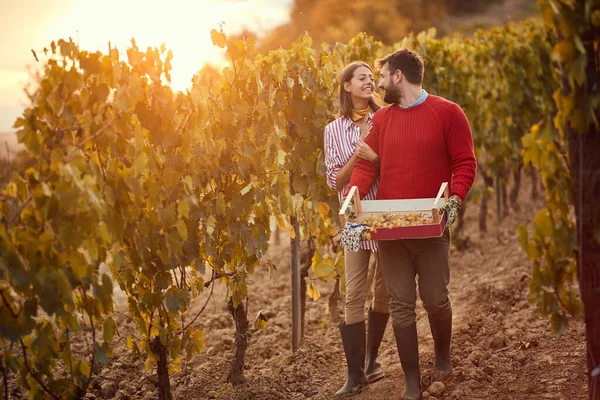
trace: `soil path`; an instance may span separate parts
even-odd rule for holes
[[[490,233],[483,235],[478,232],[478,204],[468,205],[465,223],[470,244],[466,249],[452,253],[452,275],[450,289],[454,307],[454,330],[453,353],[455,372],[439,399],[585,399],[587,394],[585,368],[585,339],[582,321],[572,321],[570,329],[559,339],[555,338],[547,319],[540,317],[534,306],[528,303],[528,282],[531,267],[518,243],[516,232],[519,223],[530,221],[543,204],[529,200],[530,188],[523,188],[521,195],[521,211],[511,215],[497,226],[493,217],[495,210],[491,208],[488,223]],[[301,351],[293,356],[290,351],[288,251],[283,249],[279,255],[281,265],[274,283],[270,283],[265,270],[256,274],[251,292],[250,317],[261,309],[271,317],[267,329],[253,334],[247,358],[246,385],[236,389],[223,383],[232,349],[232,321],[225,315],[223,305],[217,308],[218,314],[206,319],[208,349],[206,356],[198,357],[199,371],[192,372],[186,387],[177,387],[178,398],[251,399],[330,399],[345,380],[345,363],[338,331],[330,315],[326,315],[326,298],[332,291],[332,283],[321,284],[323,298],[307,305],[305,342]],[[381,348],[381,361],[388,376],[355,398],[379,400],[399,399],[403,380],[391,327],[389,325]],[[433,345],[425,312],[419,303],[418,322],[422,370],[433,364]]]

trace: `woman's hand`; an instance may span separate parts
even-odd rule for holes
[[[364,118],[360,120],[355,123],[359,126],[360,132],[360,141],[364,141],[364,140],[368,135],[370,132],[372,128],[372,121],[368,121]]]
[[[355,153],[358,157],[370,162],[375,165],[379,164],[378,163],[379,157],[372,149],[372,148],[363,141],[359,141],[356,148]]]

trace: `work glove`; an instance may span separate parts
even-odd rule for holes
[[[363,238],[362,235],[366,227],[357,223],[346,222],[345,226],[340,236],[339,241],[340,243],[346,250],[356,252],[360,250],[360,243]]]
[[[446,227],[448,227],[455,222],[459,214],[461,207],[462,203],[458,196],[454,195],[453,194],[443,206],[439,208],[439,213],[447,213],[447,218]]]

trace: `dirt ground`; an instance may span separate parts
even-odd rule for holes
[[[465,222],[465,235],[469,237],[469,247],[452,253],[452,273],[450,289],[454,313],[453,359],[455,367],[453,376],[433,399],[500,399],[504,400],[551,399],[585,399],[587,391],[583,321],[571,321],[570,329],[558,340],[553,334],[550,325],[528,301],[528,282],[531,266],[518,244],[516,229],[520,223],[530,221],[543,202],[530,200],[530,187],[521,191],[521,211],[511,213],[500,225],[496,224],[494,207],[490,207],[487,234],[480,234],[478,226],[479,204],[468,204]],[[180,399],[274,400],[279,399],[331,399],[344,382],[346,366],[338,330],[327,310],[327,299],[333,288],[333,282],[318,283],[322,296],[317,302],[308,299],[304,343],[296,354],[291,353],[289,263],[289,251],[284,245],[273,249],[271,257],[279,261],[275,281],[271,282],[266,267],[257,271],[249,288],[249,318],[251,322],[260,309],[270,319],[267,328],[259,332],[251,328],[245,368],[246,383],[236,387],[225,382],[234,347],[234,324],[226,309],[226,294],[223,287],[216,287],[214,298],[197,326],[205,332],[206,346],[204,353],[182,364],[182,372],[175,373],[171,380],[174,397]],[[142,358],[132,356],[126,347],[126,331],[133,328],[128,320],[122,317],[119,322],[120,337],[115,357],[101,368],[88,398],[117,399],[157,399],[156,377],[145,372]],[[403,388],[403,379],[391,327],[388,325],[380,351],[380,360],[387,376],[372,385],[354,399],[384,400],[399,399]],[[433,365],[433,344],[425,312],[419,303],[418,325],[422,371]],[[193,306],[192,313],[201,307],[205,300],[202,296]],[[17,399],[22,392],[17,388],[11,392]]]

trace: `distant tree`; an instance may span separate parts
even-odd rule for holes
[[[489,6],[495,4],[502,3],[506,0],[472,0],[468,1],[460,0],[443,0],[445,4],[449,14],[454,15],[464,15],[480,13],[486,10]],[[531,3],[535,3],[533,0]]]
[[[286,47],[307,31],[313,39],[313,45],[318,48],[321,43],[346,42],[360,32],[364,32],[387,44],[395,43],[410,32],[417,33],[434,26],[443,34],[453,30],[453,26],[447,26],[448,18],[452,16],[467,16],[485,12],[490,5],[502,2],[506,0],[358,0],[351,1],[340,0],[294,0],[291,8],[289,21],[277,27],[264,37],[259,40],[257,46],[260,53],[281,47]],[[521,0],[534,5],[536,0]]]
[[[242,32],[235,34],[228,34],[229,38],[235,41],[240,40],[253,38],[255,41],[259,38],[258,37],[256,33],[246,28]]]
[[[346,42],[360,32],[366,32],[371,36],[386,43],[392,43],[400,39],[415,28],[421,30],[426,28],[444,13],[442,6],[436,7],[433,3],[440,4],[445,0],[432,0],[428,2],[413,1],[357,0],[350,2],[343,0],[296,0],[291,10],[289,22],[276,28],[259,42],[259,50],[264,51],[288,45],[307,31],[313,39],[314,46],[318,47],[322,43]],[[421,25],[417,21],[424,21]]]
[[[448,0],[395,0],[395,10],[409,22],[408,31],[416,33],[434,27],[438,28],[448,17],[448,8],[447,4]]]

